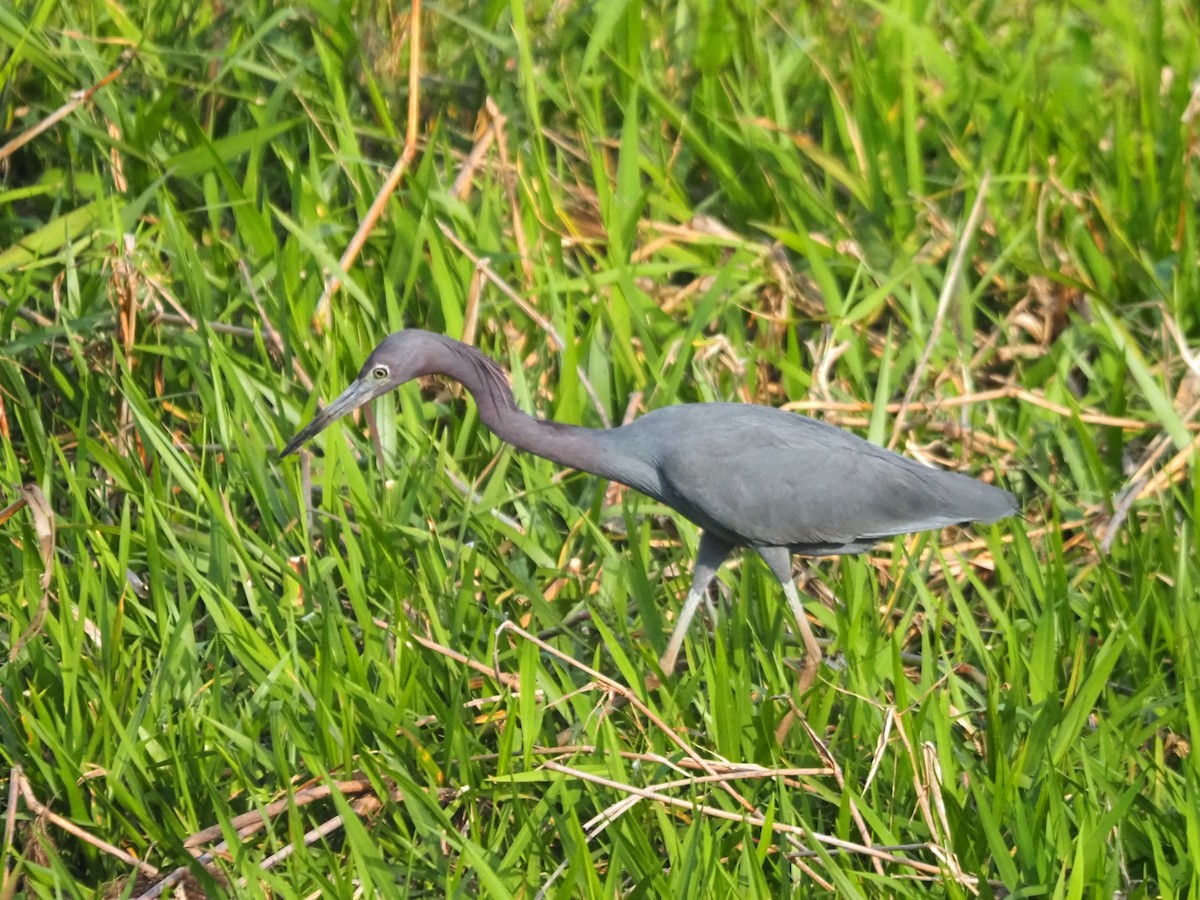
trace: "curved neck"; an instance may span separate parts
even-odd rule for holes
[[[458,381],[474,398],[481,420],[490,430],[507,443],[557,463],[636,487],[646,480],[640,475],[645,463],[624,451],[610,436],[613,431],[586,428],[537,419],[518,407],[504,371],[492,360],[471,346],[443,337],[444,342],[430,361],[430,370]]]

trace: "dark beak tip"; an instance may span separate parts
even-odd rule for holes
[[[282,459],[294,453],[333,422],[367,402],[373,396],[371,387],[356,380],[326,407],[314,416],[312,420],[299,429],[287,443],[277,453],[277,458]]]
[[[307,437],[302,431],[292,437],[281,449],[277,451],[277,458],[282,459],[297,452],[303,445],[306,441]]]

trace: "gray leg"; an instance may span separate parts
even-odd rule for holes
[[[690,622],[702,600],[706,599],[708,588],[719,568],[729,554],[731,547],[721,539],[707,532],[702,532],[693,573],[692,584],[669,641],[667,649],[660,661],[660,667],[665,675],[672,674]]]
[[[799,677],[799,686],[802,693],[812,684],[823,653],[813,634],[791,573],[791,551],[785,547],[756,547],[758,552],[782,584],[787,600],[795,618],[805,647],[805,657]]]

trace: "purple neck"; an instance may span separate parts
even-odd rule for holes
[[[592,429],[536,419],[518,407],[504,371],[492,360],[468,345],[446,339],[430,360],[429,371],[457,380],[472,395],[484,424],[502,440],[518,448],[563,465],[636,487],[645,480],[641,474],[648,463],[627,452],[612,438],[616,430]]]

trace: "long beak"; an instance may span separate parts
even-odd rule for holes
[[[361,380],[355,380],[348,388],[320,412],[291,439],[279,453],[280,458],[295,452],[298,448],[336,420],[363,405],[378,395],[377,386]]]

